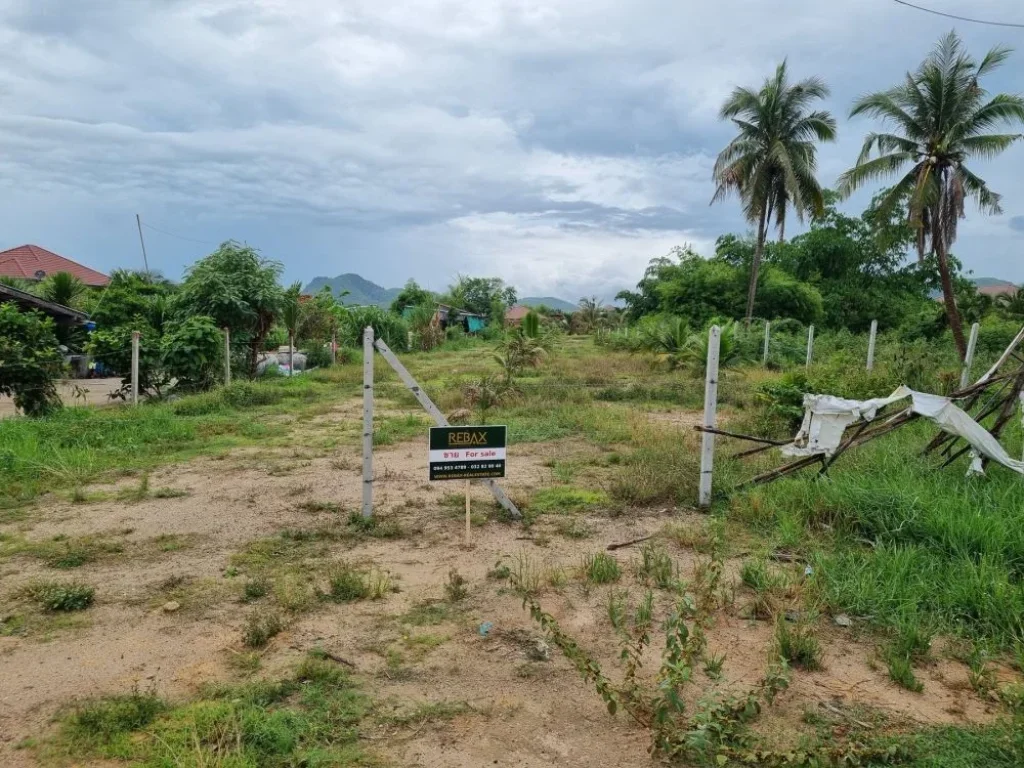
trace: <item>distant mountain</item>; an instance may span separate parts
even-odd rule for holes
[[[551,297],[526,297],[519,300],[517,303],[530,307],[545,306],[551,309],[558,310],[565,312],[572,312],[578,309],[577,305],[562,299]]]
[[[1010,281],[997,278],[987,277],[979,277],[977,278],[972,278],[972,280],[978,288],[1002,286],[1012,286],[1016,289],[1016,285]]]
[[[336,297],[346,290],[350,293],[342,299],[344,304],[351,305],[375,305],[387,307],[400,292],[400,288],[386,289],[356,274],[348,273],[332,278],[320,276],[315,278],[303,289],[303,293],[312,295],[320,291],[325,286],[329,286]]]

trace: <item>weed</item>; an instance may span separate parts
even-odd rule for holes
[[[312,609],[317,603],[317,593],[306,574],[288,572],[283,574],[274,581],[273,588],[274,598],[282,608],[294,614],[304,613]]]
[[[540,594],[544,578],[543,569],[533,561],[527,553],[521,552],[513,558],[509,578],[518,594],[523,596]]]
[[[270,592],[272,585],[271,581],[264,575],[258,575],[245,582],[243,589],[243,600],[246,602],[253,602],[265,596]]]
[[[909,657],[893,653],[888,653],[885,658],[890,678],[896,684],[908,690],[915,692],[921,692],[923,689],[923,685],[917,678],[914,673],[912,663]]]
[[[710,679],[717,680],[721,678],[722,672],[727,655],[723,654],[713,654],[705,658],[703,668],[704,672]]]
[[[258,671],[262,665],[262,658],[259,652],[255,651],[243,652],[238,652],[229,648],[228,662],[231,667],[237,671],[244,674],[252,674]]]
[[[275,613],[262,613],[258,610],[252,612],[247,618],[242,630],[242,641],[245,646],[258,649],[266,646],[270,640],[283,630],[284,625],[280,617]]]
[[[403,532],[398,521],[391,519],[383,520],[378,516],[365,517],[357,511],[353,511],[350,515],[347,522],[348,529],[356,534],[381,539],[390,539],[402,537]]]
[[[583,557],[582,571],[587,581],[594,584],[604,584],[616,582],[621,578],[622,573],[618,561],[612,556],[604,552],[600,552]]]
[[[35,582],[24,587],[22,591],[25,596],[36,602],[47,611],[56,612],[67,612],[84,610],[93,604],[95,593],[95,588],[81,583]]]
[[[341,509],[340,505],[335,502],[331,502],[315,500],[307,500],[297,504],[297,510],[312,514],[330,513],[335,514],[340,513]]]
[[[449,603],[429,600],[417,604],[399,618],[399,622],[413,626],[426,626],[442,624],[451,620],[455,613],[455,608]]]
[[[373,567],[365,577],[367,593],[367,597],[372,600],[378,600],[382,599],[392,592],[396,590],[391,576],[389,572]]]
[[[449,602],[459,602],[468,596],[467,580],[453,568],[449,570],[448,579],[444,587],[446,596]]]
[[[569,518],[561,518],[556,522],[555,529],[559,534],[567,538],[574,539],[581,539],[588,538],[594,534],[593,528],[581,519],[577,517],[571,517]]]
[[[653,544],[648,543],[641,548],[641,561],[636,564],[637,575],[647,581],[662,589],[674,589],[678,583],[678,569],[671,557],[665,550]]]
[[[336,602],[349,602],[361,600],[370,597],[370,588],[363,573],[345,563],[338,563],[330,569],[327,576],[329,585],[328,598]]]
[[[190,496],[190,491],[183,489],[177,489],[168,487],[157,488],[153,493],[153,498],[164,499],[180,498]]]
[[[487,574],[488,578],[501,581],[505,581],[509,579],[512,573],[510,566],[507,564],[500,561],[495,564],[494,568],[490,569]]]
[[[821,669],[821,645],[813,633],[813,628],[810,623],[805,621],[790,623],[783,618],[776,622],[775,635],[775,641],[778,654],[790,664],[797,667],[808,670],[816,670]]]
[[[611,626],[617,630],[622,630],[626,627],[626,622],[629,594],[628,590],[620,590],[612,589],[608,592],[607,613]]]
[[[601,492],[564,486],[557,486],[540,490],[530,499],[528,507],[534,514],[583,512],[595,509],[608,504],[608,497]]]

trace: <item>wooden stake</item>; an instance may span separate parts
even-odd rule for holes
[[[720,328],[716,324],[709,329],[703,425],[705,429],[702,436],[701,463],[699,485],[699,503],[701,507],[707,507],[711,505],[714,447],[714,434],[706,430],[715,428],[716,421],[717,391],[719,367],[720,339]]]
[[[471,498],[470,494],[471,484],[471,480],[466,480],[465,485],[465,543],[466,547],[471,547]]]
[[[139,402],[139,371],[140,363],[139,359],[140,353],[140,337],[141,335],[139,331],[133,331],[131,339],[131,394],[132,404],[137,406]]]
[[[372,326],[368,326],[364,329],[363,340],[363,366],[364,370],[363,385],[363,485],[362,514],[365,519],[373,516],[373,459],[372,452],[374,395],[373,397],[374,374],[374,332]]]
[[[873,371],[875,353],[877,329],[878,325],[877,320],[871,321],[866,369],[869,371]]]

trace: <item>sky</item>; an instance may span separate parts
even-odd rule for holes
[[[847,119],[851,101],[862,93],[889,87],[920,62],[941,35],[955,27],[977,57],[998,42],[1023,49],[984,83],[989,90],[1014,92],[1024,80],[1024,30],[957,23],[882,0],[715,0],[82,0],[0,0],[0,249],[32,242],[100,270],[143,266],[135,214],[141,214],[150,266],[172,279],[227,238],[247,242],[283,264],[287,282],[354,272],[389,288],[413,278],[438,291],[460,273],[503,277],[525,295],[610,298],[636,283],[648,261],[686,242],[708,256],[718,234],[749,231],[735,199],[711,207],[713,159],[734,133],[716,117],[721,103],[736,85],[757,87],[784,57],[794,77],[823,76],[833,91],[824,105],[839,121],[839,140],[819,150],[819,177],[827,187],[854,162],[865,133],[879,126],[868,118]],[[1004,196],[1002,217],[984,217],[971,207],[954,250],[973,273],[1024,282],[1024,143],[973,168]],[[918,0],[938,10],[1024,25],[1020,0]],[[846,203],[853,213],[864,209],[870,189]]]

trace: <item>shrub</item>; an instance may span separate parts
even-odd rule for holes
[[[160,341],[161,355],[161,364],[168,377],[176,379],[175,390],[185,392],[203,391],[212,387],[221,380],[223,368],[224,341],[223,332],[218,329],[211,318],[203,316],[194,316],[169,326]]]
[[[257,610],[248,616],[242,631],[242,641],[249,648],[263,648],[274,637],[284,629],[283,623],[279,616],[275,613],[262,614]]]
[[[328,345],[318,344],[314,344],[305,348],[306,361],[307,369],[314,368],[325,368],[330,366],[332,362],[332,358],[330,349]]]
[[[12,396],[16,408],[29,416],[43,416],[59,408],[61,402],[55,386],[63,366],[63,360],[59,350],[53,320],[37,312],[22,312],[12,303],[0,304],[0,394]]]
[[[95,591],[93,587],[79,583],[39,582],[25,587],[25,594],[38,603],[47,611],[58,612],[69,612],[83,610],[89,607],[94,601]]]

